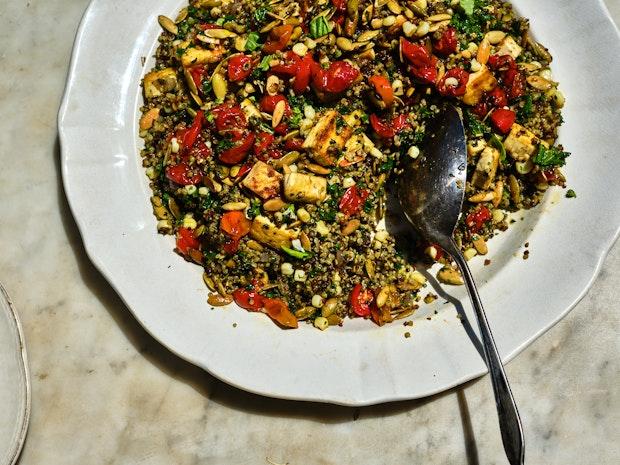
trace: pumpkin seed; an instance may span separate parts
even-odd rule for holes
[[[214,94],[217,99],[223,101],[227,95],[228,86],[227,82],[223,75],[218,73],[213,76],[212,81],[212,85]]]
[[[233,300],[232,296],[226,295],[228,296],[223,296],[219,294],[211,293],[208,297],[207,302],[211,305],[215,307],[227,306],[233,302]]]
[[[307,251],[311,251],[312,246],[309,238],[306,233],[302,231],[300,234],[300,241],[303,248]]]
[[[199,92],[193,78],[191,74],[187,68],[184,68],[183,71],[186,82],[191,93],[193,93],[197,95]]]
[[[373,262],[371,261],[373,260],[368,259],[365,263],[365,269],[367,274],[371,279],[374,278],[375,274],[375,267]]]
[[[538,90],[546,91],[550,90],[554,88],[556,84],[553,82],[541,76],[533,75],[526,78],[529,85]]]
[[[371,30],[361,33],[357,39],[358,42],[367,42],[374,39],[375,38],[379,35],[380,31],[376,30]]]
[[[178,24],[182,22],[187,18],[188,14],[188,7],[187,9],[186,7],[181,9],[175,20],[175,23]]]
[[[373,5],[371,4],[364,9],[362,13],[362,23],[367,24],[369,23],[373,15]]]
[[[438,14],[430,16],[429,16],[426,21],[433,22],[442,22],[447,20],[451,20],[452,16],[453,15],[447,14]]]
[[[353,43],[350,39],[343,37],[338,37],[336,40],[336,44],[341,50],[346,51],[350,51],[354,49]]]
[[[497,208],[501,202],[503,197],[504,186],[504,182],[500,180],[495,183],[494,194],[493,205],[496,209]]]
[[[203,273],[203,280],[208,289],[214,292],[216,291],[216,287],[214,282],[212,278],[206,273]]]
[[[173,21],[169,18],[163,15],[159,15],[158,17],[158,21],[160,25],[162,28],[176,36],[178,33],[178,28],[174,21]]]
[[[305,320],[309,318],[315,313],[317,309],[311,306],[307,306],[302,308],[295,311],[295,316],[299,321]]]
[[[327,175],[331,173],[331,170],[327,168],[317,164],[309,163],[307,163],[302,166],[313,173],[321,175]]]
[[[269,23],[260,30],[261,33],[264,33],[269,31],[274,28],[280,24],[280,20],[276,20]]]
[[[239,211],[244,210],[248,208],[248,204],[244,202],[229,202],[222,205],[222,209],[226,211]]]
[[[432,23],[429,29],[430,32],[435,32],[447,26],[449,26],[450,22],[450,20],[445,20],[447,21],[436,22]]]
[[[179,219],[183,216],[180,209],[174,198],[170,197],[168,202],[168,206],[170,211],[174,217],[175,219]]]
[[[551,63],[553,58],[548,51],[548,49],[541,44],[537,42],[528,34],[527,39],[527,43],[532,49],[535,55],[542,59],[545,63]]]
[[[393,13],[399,15],[402,11],[402,9],[400,5],[394,0],[388,0],[387,2],[387,6],[389,10]]]
[[[508,179],[511,196],[511,198],[516,207],[518,205],[521,203],[521,188],[518,181],[515,176],[511,174]]]
[[[397,314],[394,318],[396,320],[398,320],[406,318],[412,315],[414,315],[413,314],[415,310],[413,309],[407,309]]]
[[[237,37],[237,33],[230,31],[226,29],[206,29],[203,34],[208,37],[210,37],[216,39],[225,39],[230,38]]]

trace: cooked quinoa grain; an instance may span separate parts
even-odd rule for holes
[[[176,236],[176,252],[204,268],[211,301],[219,306],[234,301],[246,310],[264,312],[282,327],[296,327],[302,319],[322,330],[341,324],[346,317],[370,318],[379,326],[413,314],[426,280],[412,265],[424,255],[444,264],[441,277],[452,285],[463,282],[441,249],[431,244],[417,244],[414,250],[403,250],[391,233],[378,226],[388,211],[388,197],[402,159],[419,157],[428,124],[448,101],[462,108],[468,136],[469,171],[463,214],[456,232],[457,243],[473,257],[488,254],[488,240],[509,226],[508,212],[535,207],[551,185],[566,185],[561,169],[568,154],[555,144],[565,98],[550,74],[551,54],[530,37],[528,21],[515,15],[509,4],[498,0],[479,0],[462,6],[452,1],[416,2],[381,2],[333,0],[217,1],[193,0],[176,20],[160,16],[161,34],[154,67],[142,80],[145,102],[138,128],[145,144],[141,157],[153,192],[152,203],[159,233]]]

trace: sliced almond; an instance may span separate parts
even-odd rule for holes
[[[286,107],[286,104],[284,100],[280,100],[276,105],[272,116],[272,127],[275,128],[280,124],[284,116],[285,111]]]

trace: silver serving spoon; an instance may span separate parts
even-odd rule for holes
[[[425,142],[418,159],[407,162],[398,180],[398,197],[406,217],[416,230],[429,242],[438,244],[451,256],[461,270],[479,325],[483,349],[492,382],[504,448],[510,465],[524,464],[524,443],[522,427],[516,405],[471,272],[459,248],[454,241],[453,235],[461,210],[464,198],[467,169],[467,149],[465,132],[462,118],[456,107],[449,105],[430,127],[426,133],[431,134]]]

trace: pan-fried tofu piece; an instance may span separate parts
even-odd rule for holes
[[[181,57],[181,64],[186,68],[198,65],[211,64],[220,61],[224,53],[224,49],[222,47],[212,50],[208,50],[197,47],[186,48]]]
[[[468,82],[466,86],[466,91],[463,97],[463,101],[465,104],[474,106],[479,102],[484,94],[496,88],[498,84],[496,79],[486,65],[482,65],[481,69],[477,73],[470,74]]]
[[[172,68],[167,68],[160,70],[151,72],[145,75],[143,83],[145,97],[149,99],[161,96],[165,93],[169,92],[175,88],[177,83],[177,76],[176,71]]]
[[[259,160],[252,168],[245,178],[242,183],[245,187],[252,191],[260,197],[265,200],[279,195],[282,177],[282,175],[276,171],[269,165]]]
[[[515,161],[525,162],[533,155],[540,143],[536,135],[516,122],[512,127],[512,130],[504,142],[505,149]]]
[[[289,173],[284,176],[284,192],[285,196],[288,200],[293,202],[316,203],[322,202],[327,197],[327,180],[322,177],[298,173]]]
[[[293,231],[281,228],[279,228],[266,217],[259,215],[253,219],[250,231],[250,235],[254,240],[279,250],[283,247],[292,248],[292,240],[297,239],[297,234]]]
[[[472,183],[477,187],[485,190],[489,188],[496,175],[500,157],[500,152],[493,147],[487,146],[482,152],[479,159],[474,173],[472,179]]]
[[[304,142],[303,146],[318,163],[324,166],[332,166],[336,164],[339,152],[343,150],[347,142],[353,134],[354,130],[360,123],[360,112],[354,112],[348,115],[341,115],[335,110],[330,110],[325,113],[316,123],[309,133]]]
[[[517,59],[522,52],[522,48],[511,36],[507,36],[499,43],[497,54],[500,55],[509,55],[513,57],[511,58]]]

